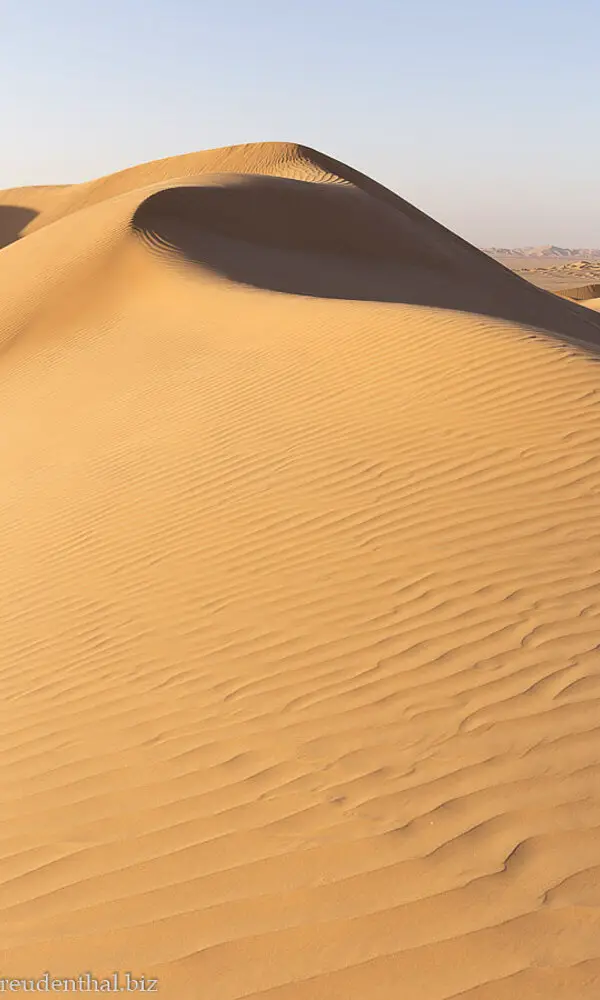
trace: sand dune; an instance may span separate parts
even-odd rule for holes
[[[63,189],[59,187],[26,187],[0,191],[0,249],[8,245],[27,233],[31,225],[36,218],[50,211]]]
[[[594,283],[596,284],[580,285],[558,291],[557,294],[587,305],[588,302],[598,296],[600,289],[600,283]]]
[[[545,267],[540,260],[537,267],[530,262],[525,267],[522,260],[501,262],[526,279],[537,286],[545,289],[567,295],[573,290],[600,283],[600,263],[593,260],[570,261]]]
[[[0,770],[1,970],[5,977],[131,974],[159,979],[165,997],[284,1000],[443,1000],[596,999],[600,982],[600,530],[595,516],[600,490],[599,315],[524,281],[374,182],[323,154],[291,144],[258,144],[175,157],[81,185],[3,193],[5,247],[0,254],[2,604]]]
[[[600,260],[600,248],[566,248],[552,245],[532,246],[516,248],[501,248],[497,247],[485,248],[484,252],[501,261],[512,259],[524,260],[531,259],[535,260],[560,259],[564,261],[575,260]]]
[[[568,299],[593,309],[600,293],[600,264],[593,260],[570,262],[548,267],[524,267],[511,265],[507,261],[503,262],[521,276],[538,287],[554,293],[560,297]]]

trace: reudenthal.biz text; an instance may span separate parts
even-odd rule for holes
[[[30,993],[55,992],[110,993],[114,992],[153,993],[158,992],[158,980],[141,975],[135,975],[130,972],[115,972],[107,977],[96,977],[90,972],[67,978],[54,977],[51,973],[47,972],[37,978],[12,977],[0,974],[0,992],[9,993],[25,992]]]

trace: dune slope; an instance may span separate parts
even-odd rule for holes
[[[0,434],[3,626],[0,635],[0,971],[6,977],[144,974],[175,1000],[258,998],[269,1000],[444,1000],[595,999],[600,983],[600,529],[596,516],[600,491],[600,315],[525,282],[374,182],[324,155],[292,144],[257,144],[175,158],[55,191],[36,206],[32,189],[6,193],[1,204],[38,213],[12,221],[13,241],[0,252]]]

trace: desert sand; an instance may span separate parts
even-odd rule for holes
[[[498,261],[538,287],[578,300],[585,299],[600,292],[600,261],[595,259],[570,261],[550,264],[541,258],[531,258],[527,260],[520,258],[498,258]]]
[[[600,262],[594,259],[588,260],[567,261],[561,264],[548,265],[541,259],[534,259],[524,262],[521,258],[509,259],[498,258],[499,262],[538,287],[554,293],[559,296],[576,302],[585,307],[598,310],[600,301]]]
[[[0,250],[2,628],[0,634],[0,977],[145,975],[171,1000],[450,1000],[598,1000],[600,970],[600,315],[523,280],[365,176],[314,150],[291,144],[256,144],[198,153],[144,165],[82,185],[12,190],[0,196]]]

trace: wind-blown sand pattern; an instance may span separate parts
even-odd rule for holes
[[[0,773],[0,973],[16,977],[128,971],[160,979],[161,994],[175,1000],[333,1000],[534,1000],[597,1000],[600,983],[600,436],[600,315],[525,282],[374,182],[318,152],[289,144],[257,144],[163,160],[84,185],[7,192],[0,203],[2,305],[0,309],[2,587]]]

